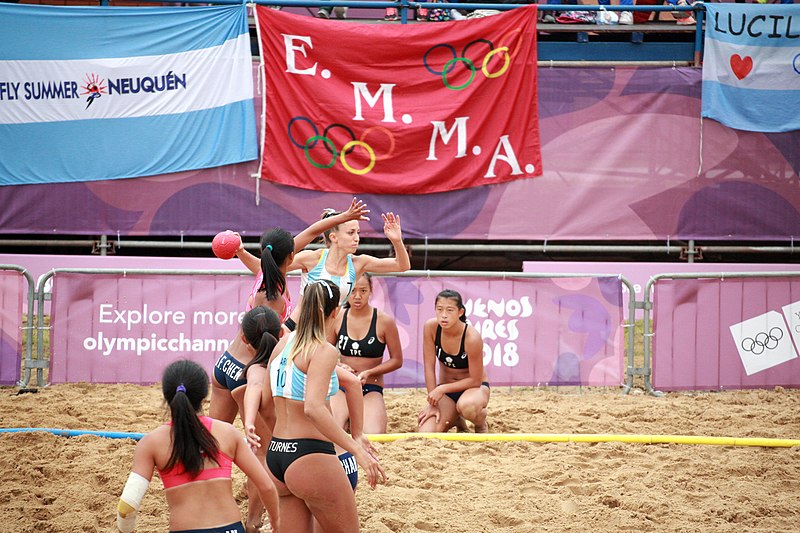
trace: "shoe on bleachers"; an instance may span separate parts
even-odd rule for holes
[[[385,21],[397,21],[401,18],[399,16],[396,8],[386,8],[386,13],[383,19]]]
[[[418,8],[416,12],[416,20],[419,21],[427,21],[428,19],[428,9],[426,8]]]
[[[621,12],[620,11],[618,25],[633,25],[633,16],[632,12],[628,11]]]
[[[330,12],[327,10],[323,8],[319,9],[316,15],[317,18],[328,19],[330,19]]]
[[[465,19],[485,18],[483,17],[499,14],[501,13],[501,11],[492,9],[476,9],[467,15]]]
[[[347,17],[348,7],[334,7],[333,9],[333,13],[335,14],[337,18],[342,19],[346,19]]]

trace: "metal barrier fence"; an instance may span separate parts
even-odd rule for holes
[[[642,372],[645,390],[652,395],[663,395],[653,386],[653,339],[656,335],[653,318],[655,312],[671,311],[666,327],[659,334],[670,358],[679,361],[678,367],[685,366],[680,347],[666,340],[666,336],[679,328],[680,334],[673,337],[691,340],[691,331],[697,331],[703,340],[695,343],[693,357],[695,361],[692,371],[699,376],[690,384],[685,377],[682,384],[670,388],[718,389],[784,385],[800,386],[800,360],[791,338],[800,346],[800,327],[800,283],[786,287],[776,285],[779,279],[800,280],[800,271],[774,272],[665,273],[652,276],[645,287],[643,302],[636,304],[643,309],[644,361]],[[684,280],[680,294],[673,298],[677,305],[656,306],[654,296],[656,283],[663,280]],[[740,286],[722,286],[725,280],[748,280],[759,282],[774,280],[772,290],[768,287],[757,286],[748,291]],[[704,294],[688,283],[702,280],[719,282]],[[702,303],[708,305],[710,309],[700,309]],[[774,310],[781,307],[784,317]],[[723,358],[733,365],[722,365]],[[790,365],[776,368],[782,362]],[[688,314],[688,319],[681,316]]]
[[[475,313],[473,320],[477,317],[476,327],[479,327],[477,321],[481,321],[485,331],[488,327],[490,332],[487,338],[487,346],[492,335],[485,310],[481,320],[480,305],[492,305],[488,298],[494,295],[498,301],[502,301],[502,283],[496,282],[508,281],[537,280],[541,281],[554,280],[561,280],[565,284],[570,283],[579,288],[557,289],[563,292],[571,292],[579,295],[582,286],[594,283],[598,288],[593,289],[599,297],[594,298],[599,302],[604,303],[604,298],[610,302],[615,299],[619,300],[618,304],[609,307],[618,309],[619,313],[618,323],[620,328],[628,329],[627,344],[623,345],[621,334],[618,341],[625,360],[625,369],[619,373],[617,380],[603,384],[618,386],[623,380],[626,392],[633,385],[633,377],[636,373],[634,366],[633,352],[635,332],[633,320],[629,318],[627,323],[623,323],[621,306],[627,304],[629,311],[629,316],[633,316],[635,294],[631,283],[622,276],[605,274],[561,273],[509,273],[495,272],[483,273],[475,272],[441,271],[434,272],[420,271],[412,271],[401,274],[375,276],[384,279],[383,283],[392,284],[386,292],[393,292],[392,298],[386,297],[386,302],[391,304],[392,300],[399,300],[403,298],[397,295],[407,294],[409,290],[416,291],[418,295],[427,294],[430,300],[433,288],[425,287],[418,289],[413,286],[427,280],[449,280],[448,287],[452,285],[459,289],[459,283],[475,283],[476,277],[487,284],[482,294],[464,294],[468,307],[471,303],[467,300],[470,295],[475,302]],[[160,270],[138,269],[134,270],[122,269],[55,269],[40,278],[36,292],[37,310],[37,317],[41,324],[40,331],[44,328],[45,287],[49,280],[55,276],[74,274],[93,276],[109,276],[119,278],[133,278],[137,276],[183,276],[209,276],[214,277],[252,275],[247,271],[221,271],[207,270],[203,271],[193,270]],[[538,308],[544,310],[540,316],[546,319],[552,314],[551,320],[560,320],[565,323],[571,320],[576,320],[575,315],[579,315],[577,320],[583,321],[582,310],[579,303],[568,299],[562,300],[555,298],[541,298],[541,302],[537,304]],[[109,338],[103,338],[103,334],[84,335],[79,332],[81,322],[91,323],[94,319],[87,313],[88,306],[79,303],[70,314],[69,330],[73,330],[78,335],[83,335],[84,349],[87,345],[95,349],[100,342],[110,343]],[[37,343],[36,357],[35,361],[26,361],[26,379],[22,385],[27,386],[30,375],[30,369],[37,368],[37,385],[44,385],[43,369],[50,363],[51,373],[48,380],[52,382],[53,360],[50,354],[44,354],[44,342]],[[53,299],[54,315],[50,327],[54,326],[53,322],[61,322],[55,315],[55,308],[60,305],[59,298],[69,298],[70,289],[66,284],[64,289],[53,283]],[[518,376],[528,375],[521,371],[525,365],[532,365],[532,363],[523,361],[515,371],[519,371],[517,375],[507,368],[503,378],[507,384],[530,384],[524,381]],[[496,362],[510,355],[503,352],[498,343],[495,347],[494,359],[491,359],[491,354],[484,353],[485,362],[488,354],[490,359]],[[120,300],[131,301],[130,293],[120,290],[111,296]],[[112,308],[111,304],[106,304],[106,321],[111,322],[112,313],[120,313],[123,311]],[[607,295],[600,286],[602,280],[616,284],[617,290],[607,289]],[[528,332],[520,325],[520,340],[533,336],[534,332]],[[540,340],[536,341],[542,343],[548,329],[536,324],[541,330],[538,334]],[[409,331],[413,331],[415,318],[406,316]],[[623,302],[624,296],[621,288],[623,284],[628,288],[628,302]],[[585,321],[580,324],[590,324],[596,317],[588,316],[592,313],[586,313]],[[98,379],[112,379],[115,371],[111,370]],[[85,287],[76,293],[86,300],[88,293]],[[61,338],[55,351],[66,350],[65,344]],[[525,285],[521,290],[535,292],[538,287]],[[573,337],[588,337],[584,332],[570,332]],[[393,386],[403,386],[404,381],[400,378],[398,383]],[[171,302],[176,301],[176,297],[168,295],[164,298],[172,298]],[[431,315],[426,307],[425,314],[427,319]],[[408,308],[412,308],[420,307],[415,304],[409,304]],[[398,313],[408,315],[409,313],[404,309]],[[526,340],[526,348],[529,352],[531,348]],[[228,329],[225,333],[232,336],[232,332]],[[608,343],[616,342],[612,336]],[[552,350],[548,350],[548,356],[552,357]],[[149,343],[146,337],[140,342]],[[591,300],[592,296],[580,296]],[[411,342],[416,344],[416,339],[412,337]],[[295,283],[294,279],[290,277],[290,283]],[[547,379],[542,379],[541,383],[547,383]],[[77,316],[81,318],[76,321],[73,317]],[[423,296],[418,296],[418,304]],[[597,308],[597,303],[589,302]],[[64,375],[59,368],[59,376]],[[62,276],[56,279],[63,279],[68,276]],[[542,373],[542,369],[538,368],[537,372]],[[375,307],[387,307],[378,304]],[[157,335],[153,334],[153,343]],[[237,301],[237,308],[242,307]],[[576,349],[575,352],[586,354]],[[490,282],[496,285],[489,287]],[[587,283],[580,281],[589,279]],[[38,339],[44,339],[41,334]],[[499,325],[500,329],[506,325]],[[415,365],[413,359],[410,364]],[[103,363],[105,367],[108,360]],[[550,306],[550,311],[545,310]],[[76,346],[75,341],[70,341]],[[558,285],[554,281],[552,285]],[[109,337],[114,336],[110,332]],[[542,320],[537,317],[538,322]],[[169,285],[176,285],[177,282]],[[173,337],[172,341],[177,342]],[[174,338],[175,331],[172,332]],[[481,298],[485,299],[482,303]],[[135,357],[132,361],[136,361]]]
[[[624,348],[625,366],[622,393],[628,393],[634,386],[636,377],[641,376],[645,392],[657,396],[664,394],[656,390],[654,383],[654,337],[658,328],[654,327],[656,310],[665,315],[676,315],[678,307],[666,299],[658,307],[655,295],[657,283],[664,280],[702,281],[706,284],[736,280],[749,280],[755,283],[773,283],[768,287],[756,286],[743,290],[729,283],[725,290],[738,290],[731,299],[722,295],[715,303],[718,315],[730,315],[731,301],[755,301],[752,305],[740,305],[733,316],[724,324],[716,317],[714,327],[704,328],[703,324],[692,326],[708,336],[717,336],[716,347],[724,344],[729,356],[737,359],[731,371],[742,375],[742,387],[773,386],[775,379],[790,386],[797,386],[791,379],[800,379],[800,358],[791,342],[792,337],[800,347],[800,272],[665,273],[652,276],[645,288],[642,301],[637,301],[631,282],[623,276],[591,273],[522,273],[443,271],[410,271],[405,273],[374,276],[395,283],[404,279],[416,283],[428,279],[449,280],[457,285],[459,279],[470,279],[491,282],[526,279],[575,281],[580,279],[617,280],[628,288],[627,300],[628,316],[621,327],[628,333]],[[52,327],[45,324],[46,283],[59,274],[79,274],[93,276],[131,277],[138,276],[174,276],[248,277],[253,275],[246,271],[130,269],[54,269],[41,277],[35,289],[33,279],[25,269],[16,265],[0,265],[0,270],[15,270],[26,278],[28,299],[27,307],[28,319],[22,378],[18,385],[25,387],[30,383],[33,369],[37,371],[36,383],[40,386],[45,384],[43,372],[52,362],[50,354],[45,354],[44,331]],[[777,363],[770,363],[769,355],[736,353],[738,336],[744,336],[744,351],[757,352],[761,342],[767,352],[777,349],[779,340],[784,348],[774,353]],[[678,338],[692,335],[676,321],[662,325],[661,336],[671,335],[670,326],[679,332]],[[634,344],[639,335],[643,339],[644,359],[639,365],[635,359]],[[676,388],[741,388],[729,386],[687,382]],[[704,295],[688,297],[684,283],[678,302],[685,307],[688,300],[703,302]],[[635,309],[644,309],[643,330],[638,332],[635,322]],[[750,327],[767,328],[763,339],[747,332]],[[482,294],[465,294],[465,300],[469,297],[486,298],[492,294],[490,289]],[[672,354],[667,350],[660,361],[666,361],[668,357],[690,357],[680,353]],[[385,296],[387,302],[410,286],[401,285],[392,296]],[[773,308],[782,308],[786,322],[775,322],[781,317]],[[771,373],[765,372],[780,363],[789,363]],[[697,360],[702,355],[708,359],[709,354],[693,353],[689,355]],[[716,314],[705,310],[700,313],[706,318]],[[759,373],[759,381],[749,377],[751,373]],[[297,276],[291,275],[290,284],[297,284]],[[54,304],[58,297],[58,289],[54,286]],[[32,323],[36,301],[36,324]],[[36,354],[32,349],[35,330]],[[712,287],[715,296],[723,290]],[[737,362],[740,355],[742,366]]]

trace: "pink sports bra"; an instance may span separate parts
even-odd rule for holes
[[[158,470],[165,489],[168,489],[193,482],[213,479],[224,478],[230,479],[233,459],[226,454],[220,451],[217,457],[215,458],[219,466],[209,468],[205,468],[195,477],[191,477],[184,469],[182,465],[176,465],[168,471]],[[208,417],[202,416],[198,418],[210,432],[212,423],[212,419]]]
[[[250,311],[254,307],[253,303],[257,294],[261,288],[263,281],[263,274],[260,270],[256,276],[247,304],[246,311]],[[287,289],[283,295],[284,303],[284,310],[280,317],[281,323],[285,322],[291,315],[293,308],[289,293]]]

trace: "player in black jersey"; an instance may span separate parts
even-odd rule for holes
[[[465,308],[460,294],[453,290],[444,290],[438,294],[435,303],[436,317],[426,321],[423,331],[423,356],[428,404],[418,414],[419,432],[446,432],[461,418],[473,423],[476,432],[488,432],[487,407],[490,395],[490,389],[483,363],[483,341],[478,331],[466,323]],[[437,384],[436,375],[436,366],[439,366],[439,379]]]
[[[341,362],[357,374],[361,381],[364,398],[364,432],[368,434],[386,433],[387,417],[383,395],[384,375],[396,370],[402,366],[402,350],[397,327],[392,317],[370,305],[369,300],[372,293],[372,280],[370,274],[364,273],[358,278],[349,298],[344,311],[339,313],[334,329],[335,337],[329,340],[338,348],[341,355]],[[349,416],[343,394],[338,394],[331,399],[331,405],[335,419],[344,426]],[[384,361],[384,353],[388,347],[389,358]]]

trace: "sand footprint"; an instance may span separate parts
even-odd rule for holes
[[[574,514],[578,512],[578,504],[572,500],[563,500],[561,503],[561,508],[564,513],[569,515]]]

